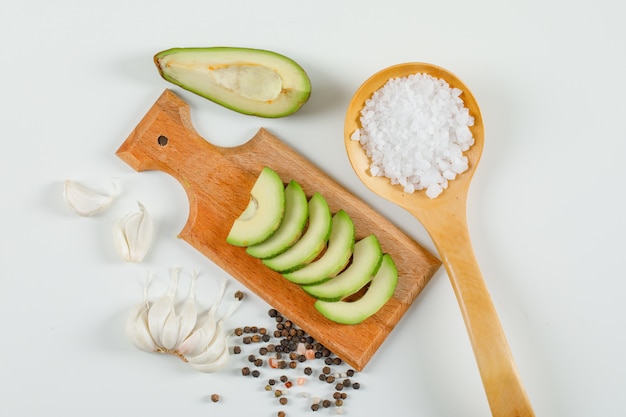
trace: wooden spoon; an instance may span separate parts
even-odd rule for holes
[[[466,220],[466,201],[469,184],[480,158],[484,142],[484,128],[479,106],[468,88],[454,75],[442,68],[427,63],[406,63],[387,68],[370,77],[356,92],[348,108],[345,123],[344,139],[349,159],[356,173],[363,183],[375,193],[405,208],[421,222],[431,237],[443,262],[457,298],[471,342],[493,417],[519,417],[535,416],[516,369],[515,364],[495,309],[473,253]],[[391,78],[403,77],[416,73],[426,73],[446,81],[452,87],[456,87],[463,91],[461,97],[475,120],[472,132],[476,143],[465,153],[469,161],[469,169],[454,180],[449,182],[449,186],[436,199],[430,199],[423,190],[405,194],[401,186],[391,184],[388,178],[371,176],[369,172],[370,161],[359,142],[351,139],[353,132],[360,127],[360,111],[367,100]]]

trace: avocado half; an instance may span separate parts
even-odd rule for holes
[[[258,49],[231,47],[209,47],[205,48],[173,48],[157,53],[153,58],[160,74],[165,80],[232,110],[245,114],[269,118],[284,117],[297,111],[308,101],[311,90],[310,79],[302,67],[293,60],[275,52]]]

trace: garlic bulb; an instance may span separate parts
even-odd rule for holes
[[[154,233],[154,227],[153,220],[144,206],[138,201],[139,211],[129,213],[117,223],[114,229],[114,241],[116,249],[124,261],[137,263],[142,261],[151,247]]]
[[[235,312],[239,305],[238,300],[218,319],[216,314],[224,296],[227,282],[223,280],[216,300],[206,313],[198,315],[195,290],[197,274],[193,274],[187,296],[182,302],[177,304],[176,299],[180,269],[173,269],[167,291],[153,302],[148,301],[148,282],[144,286],[144,300],[133,309],[127,321],[126,328],[127,336],[136,347],[144,351],[173,354],[202,372],[214,372],[224,367],[229,359],[228,338],[222,324]]]
[[[112,189],[109,193],[101,193],[93,190],[78,182],[70,180],[66,180],[64,184],[64,189],[63,194],[66,202],[72,210],[81,216],[85,217],[94,215],[108,208],[115,199],[119,193],[119,189],[115,181],[111,181]]]

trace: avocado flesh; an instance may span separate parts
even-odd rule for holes
[[[315,308],[323,315],[327,318],[335,322],[343,324],[358,324],[374,314],[392,297],[398,282],[398,273],[394,262],[389,254],[384,254],[382,260],[380,268],[372,280],[367,290],[363,296],[357,300],[351,302],[343,301],[327,302],[329,301],[317,300],[314,304]]]
[[[302,234],[306,225],[308,217],[308,203],[307,198],[302,188],[296,181],[292,180],[285,189],[285,210],[283,219],[278,229],[267,240],[255,245],[249,246],[246,250],[249,255],[259,258],[269,258],[282,253],[295,244]]]
[[[301,66],[286,56],[270,51],[246,48],[214,47],[210,48],[173,48],[157,53],[153,58],[160,74],[165,80],[232,110],[245,114],[270,118],[283,117],[296,112],[308,100],[311,90],[310,79]]]
[[[263,262],[266,266],[278,272],[287,273],[294,271],[304,266],[312,261],[319,255],[326,245],[331,229],[331,225],[332,219],[329,207],[326,201],[320,193],[315,193],[309,201],[309,220],[307,229],[299,240],[291,247],[286,251],[274,257],[268,259],[264,259]]]
[[[355,239],[355,228],[351,218],[345,211],[340,210],[333,216],[332,221],[331,233],[328,242],[328,246],[322,257],[295,271],[284,275],[287,280],[301,285],[317,283],[331,278],[344,269],[351,257]]]
[[[270,237],[280,226],[284,214],[285,204],[285,190],[282,181],[276,172],[268,167],[264,167],[254,184],[250,192],[251,197],[247,206],[233,224],[226,239],[228,243],[237,246],[247,246],[262,242]]]
[[[301,288],[310,295],[320,300],[333,301],[337,301],[356,293],[368,283],[376,273],[381,264],[382,257],[383,253],[379,241],[375,235],[370,235],[357,242],[354,246],[354,250],[352,262],[346,269],[336,276],[331,279],[318,284],[308,285],[303,285]]]

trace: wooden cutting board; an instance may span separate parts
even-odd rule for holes
[[[359,199],[298,153],[264,129],[260,129],[251,140],[240,146],[228,148],[214,146],[198,134],[192,124],[188,104],[170,90],[165,90],[115,154],[137,171],[160,170],[176,178],[185,189],[189,202],[189,213],[187,222],[179,236],[210,259],[357,370],[362,370],[439,267],[441,262],[390,222]],[[264,165],[273,168],[286,184],[291,178],[299,182],[309,198],[314,192],[320,192],[326,199],[333,213],[342,208],[353,218],[358,239],[373,233],[377,235],[384,251],[393,257],[399,272],[399,283],[392,299],[372,317],[357,325],[341,325],[324,318],[313,306],[314,300],[301,289],[245,253],[245,249],[227,244],[226,237],[232,224],[249,202],[250,190]]]

